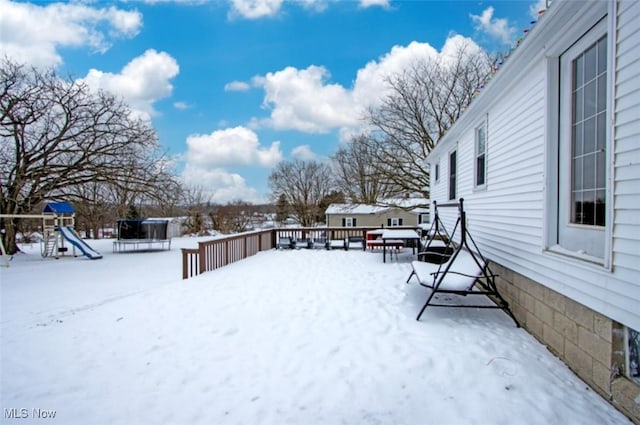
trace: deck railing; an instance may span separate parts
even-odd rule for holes
[[[199,248],[182,248],[182,279],[188,279],[197,275],[213,270],[256,254],[260,252],[276,248],[279,237],[289,237],[295,240],[323,238],[329,240],[342,240],[356,236],[366,239],[366,233],[371,230],[380,229],[376,227],[301,227],[297,228],[278,228],[244,233],[197,243]],[[402,227],[414,229],[416,227]]]

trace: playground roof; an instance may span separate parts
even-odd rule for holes
[[[50,202],[45,205],[43,212],[44,213],[67,214],[71,214],[75,213],[73,206],[68,202]]]

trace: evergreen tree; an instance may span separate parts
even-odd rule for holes
[[[140,214],[138,210],[134,204],[130,204],[128,207],[127,213],[126,216],[127,219],[136,219],[141,218]]]
[[[276,208],[276,221],[283,224],[288,217],[290,211],[290,207],[287,200],[285,195],[281,194],[277,199]]]

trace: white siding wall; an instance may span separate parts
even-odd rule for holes
[[[474,172],[465,172],[461,177],[461,191],[469,201],[466,208],[469,213],[469,223],[474,232],[495,255],[505,258],[512,256],[514,246],[519,248],[520,255],[529,257],[530,253],[539,252],[542,242],[542,235],[539,230],[542,226],[543,208],[544,150],[544,116],[544,68],[541,62],[532,71],[531,75],[515,87],[488,111],[487,164],[487,181],[486,190],[474,190]],[[465,132],[469,138],[462,143],[466,147],[460,154],[460,169],[465,171],[474,169],[474,130]]]
[[[448,154],[458,143],[458,197],[464,197],[470,232],[487,257],[636,330],[640,330],[640,2],[633,0],[620,1],[618,22],[615,114],[614,167],[613,270],[545,251],[544,238],[548,206],[545,200],[545,151],[547,144],[546,124],[547,64],[541,53],[518,79],[518,83],[497,92],[483,111],[473,110],[472,117],[457,124],[451,140],[445,138],[447,146],[439,151],[441,180],[431,187],[431,197],[439,203],[448,201]],[[488,113],[488,132],[487,145],[488,157],[486,190],[474,190],[474,129]],[[452,216],[448,211],[445,215],[448,229],[452,226]]]
[[[545,79],[545,64],[540,60],[518,84],[513,86],[483,114],[461,131],[458,143],[458,197],[464,197],[469,228],[475,241],[479,243],[484,254],[497,262],[526,274],[525,270],[536,270],[536,266],[531,263],[532,256],[541,255],[543,246],[544,186],[544,171]],[[475,128],[487,114],[487,178],[486,189],[475,190],[474,185]],[[444,203],[448,195],[448,152],[440,159],[443,179],[432,188],[432,198]],[[442,211],[448,230],[452,229],[453,211]]]
[[[619,2],[617,45],[617,57],[615,123],[614,212],[614,236],[613,251],[614,266],[618,273],[640,284],[640,196],[640,50],[640,3],[633,0],[627,0]]]
[[[430,199],[435,199],[438,203],[443,202],[447,199],[448,193],[448,159],[445,154],[438,157],[439,165],[439,179],[436,183],[435,178],[436,177],[432,177],[430,184]],[[432,164],[431,172],[431,176],[434,176],[434,166]]]

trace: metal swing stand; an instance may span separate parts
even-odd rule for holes
[[[464,200],[460,197],[459,202],[438,204],[434,200],[434,219],[428,234],[429,239],[423,252],[418,254],[418,258],[424,261],[416,261],[412,262],[413,270],[407,281],[416,276],[420,285],[429,288],[431,292],[415,320],[419,320],[428,306],[441,307],[500,309],[506,312],[519,328],[519,323],[509,308],[508,302],[502,297],[497,288],[495,281],[496,275],[490,270],[489,261],[483,256],[468,230],[464,208]],[[465,296],[470,295],[483,295],[489,297],[494,304],[490,305],[464,304],[442,304],[433,302],[437,293],[453,294]],[[458,208],[458,216],[452,233],[448,234],[439,216],[438,208],[448,208],[453,207]],[[451,236],[455,235],[459,225],[460,243],[455,243]],[[437,237],[444,242],[433,244]],[[426,267],[425,261],[430,264]]]

